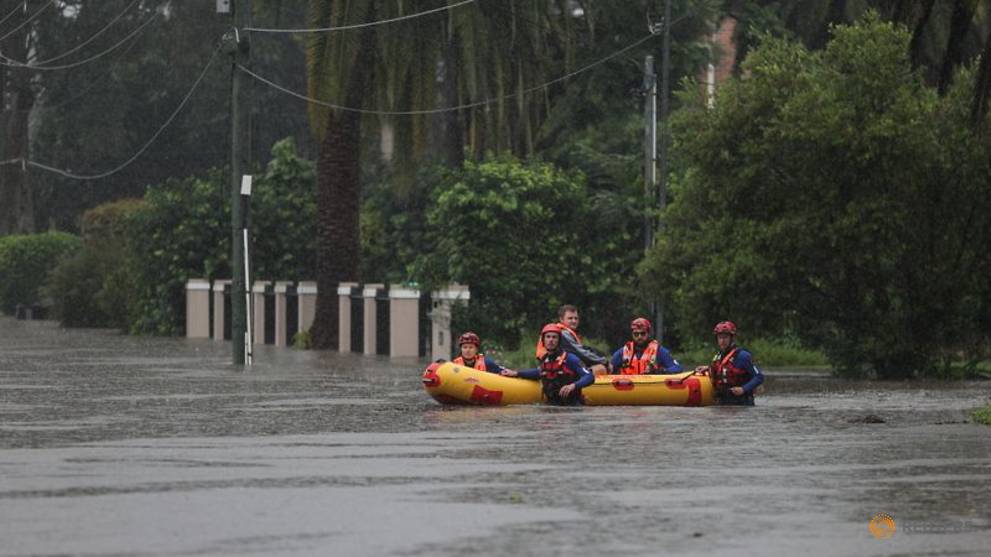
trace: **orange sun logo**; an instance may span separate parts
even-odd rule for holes
[[[885,513],[875,513],[869,522],[868,527],[870,531],[876,539],[887,539],[892,537],[896,531],[896,525],[894,519],[889,515]]]

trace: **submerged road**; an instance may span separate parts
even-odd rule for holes
[[[0,555],[170,556],[175,555],[707,555],[988,555],[991,522],[991,428],[969,423],[967,411],[991,400],[991,383],[844,383],[825,377],[800,378],[772,372],[756,408],[554,407],[443,408],[427,397],[420,386],[420,362],[260,347],[257,365],[243,372],[230,367],[228,343],[120,336],[106,331],[61,330],[49,322],[20,322],[0,317]],[[864,423],[867,415],[880,416],[886,423]]]

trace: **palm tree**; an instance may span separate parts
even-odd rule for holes
[[[442,105],[467,104],[494,97],[498,102],[440,114],[379,115],[378,125],[387,124],[395,130],[397,165],[406,164],[433,150],[450,163],[459,164],[465,141],[473,155],[496,149],[530,155],[534,150],[536,131],[547,110],[547,96],[521,94],[526,85],[543,81],[561,66],[554,58],[567,57],[569,42],[563,39],[572,17],[555,3],[514,0],[510,2],[482,2],[385,26],[311,35],[306,46],[309,96],[347,106],[385,113],[422,110]],[[317,169],[318,235],[318,298],[312,338],[315,347],[336,347],[338,320],[337,284],[342,281],[359,280],[360,244],[358,220],[361,196],[360,167],[363,123],[360,113],[311,104],[310,124],[320,143]],[[405,3],[382,3],[371,0],[311,0],[309,22],[312,27],[335,27],[409,15],[445,5],[434,0],[415,0]],[[434,142],[429,134],[435,117],[445,132]]]

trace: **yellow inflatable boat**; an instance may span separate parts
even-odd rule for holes
[[[713,383],[707,375],[700,375],[690,371],[678,374],[662,375],[604,375],[596,377],[595,383],[581,390],[586,405],[653,405],[676,406],[702,406],[715,404]],[[424,371],[422,378],[425,391],[442,404],[498,405],[523,404],[533,404],[543,402],[540,381],[503,376],[446,362],[441,364],[433,364]]]

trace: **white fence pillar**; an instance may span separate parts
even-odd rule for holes
[[[470,292],[468,286],[457,284],[450,284],[445,289],[431,292],[432,306],[430,313],[432,330],[431,337],[431,360],[451,358],[453,354],[451,328],[451,314],[453,305],[458,302],[467,302],[470,298]]]
[[[210,338],[210,331],[209,315],[210,309],[210,297],[211,285],[207,279],[188,279],[186,286],[186,338]]]
[[[389,298],[390,357],[419,357],[419,305],[420,291],[416,289],[406,288],[400,285],[390,285],[388,294]]]
[[[368,355],[375,355],[377,352],[377,302],[376,298],[385,287],[385,284],[366,284],[363,289],[362,294],[364,299],[363,301],[364,333],[363,354]]]

